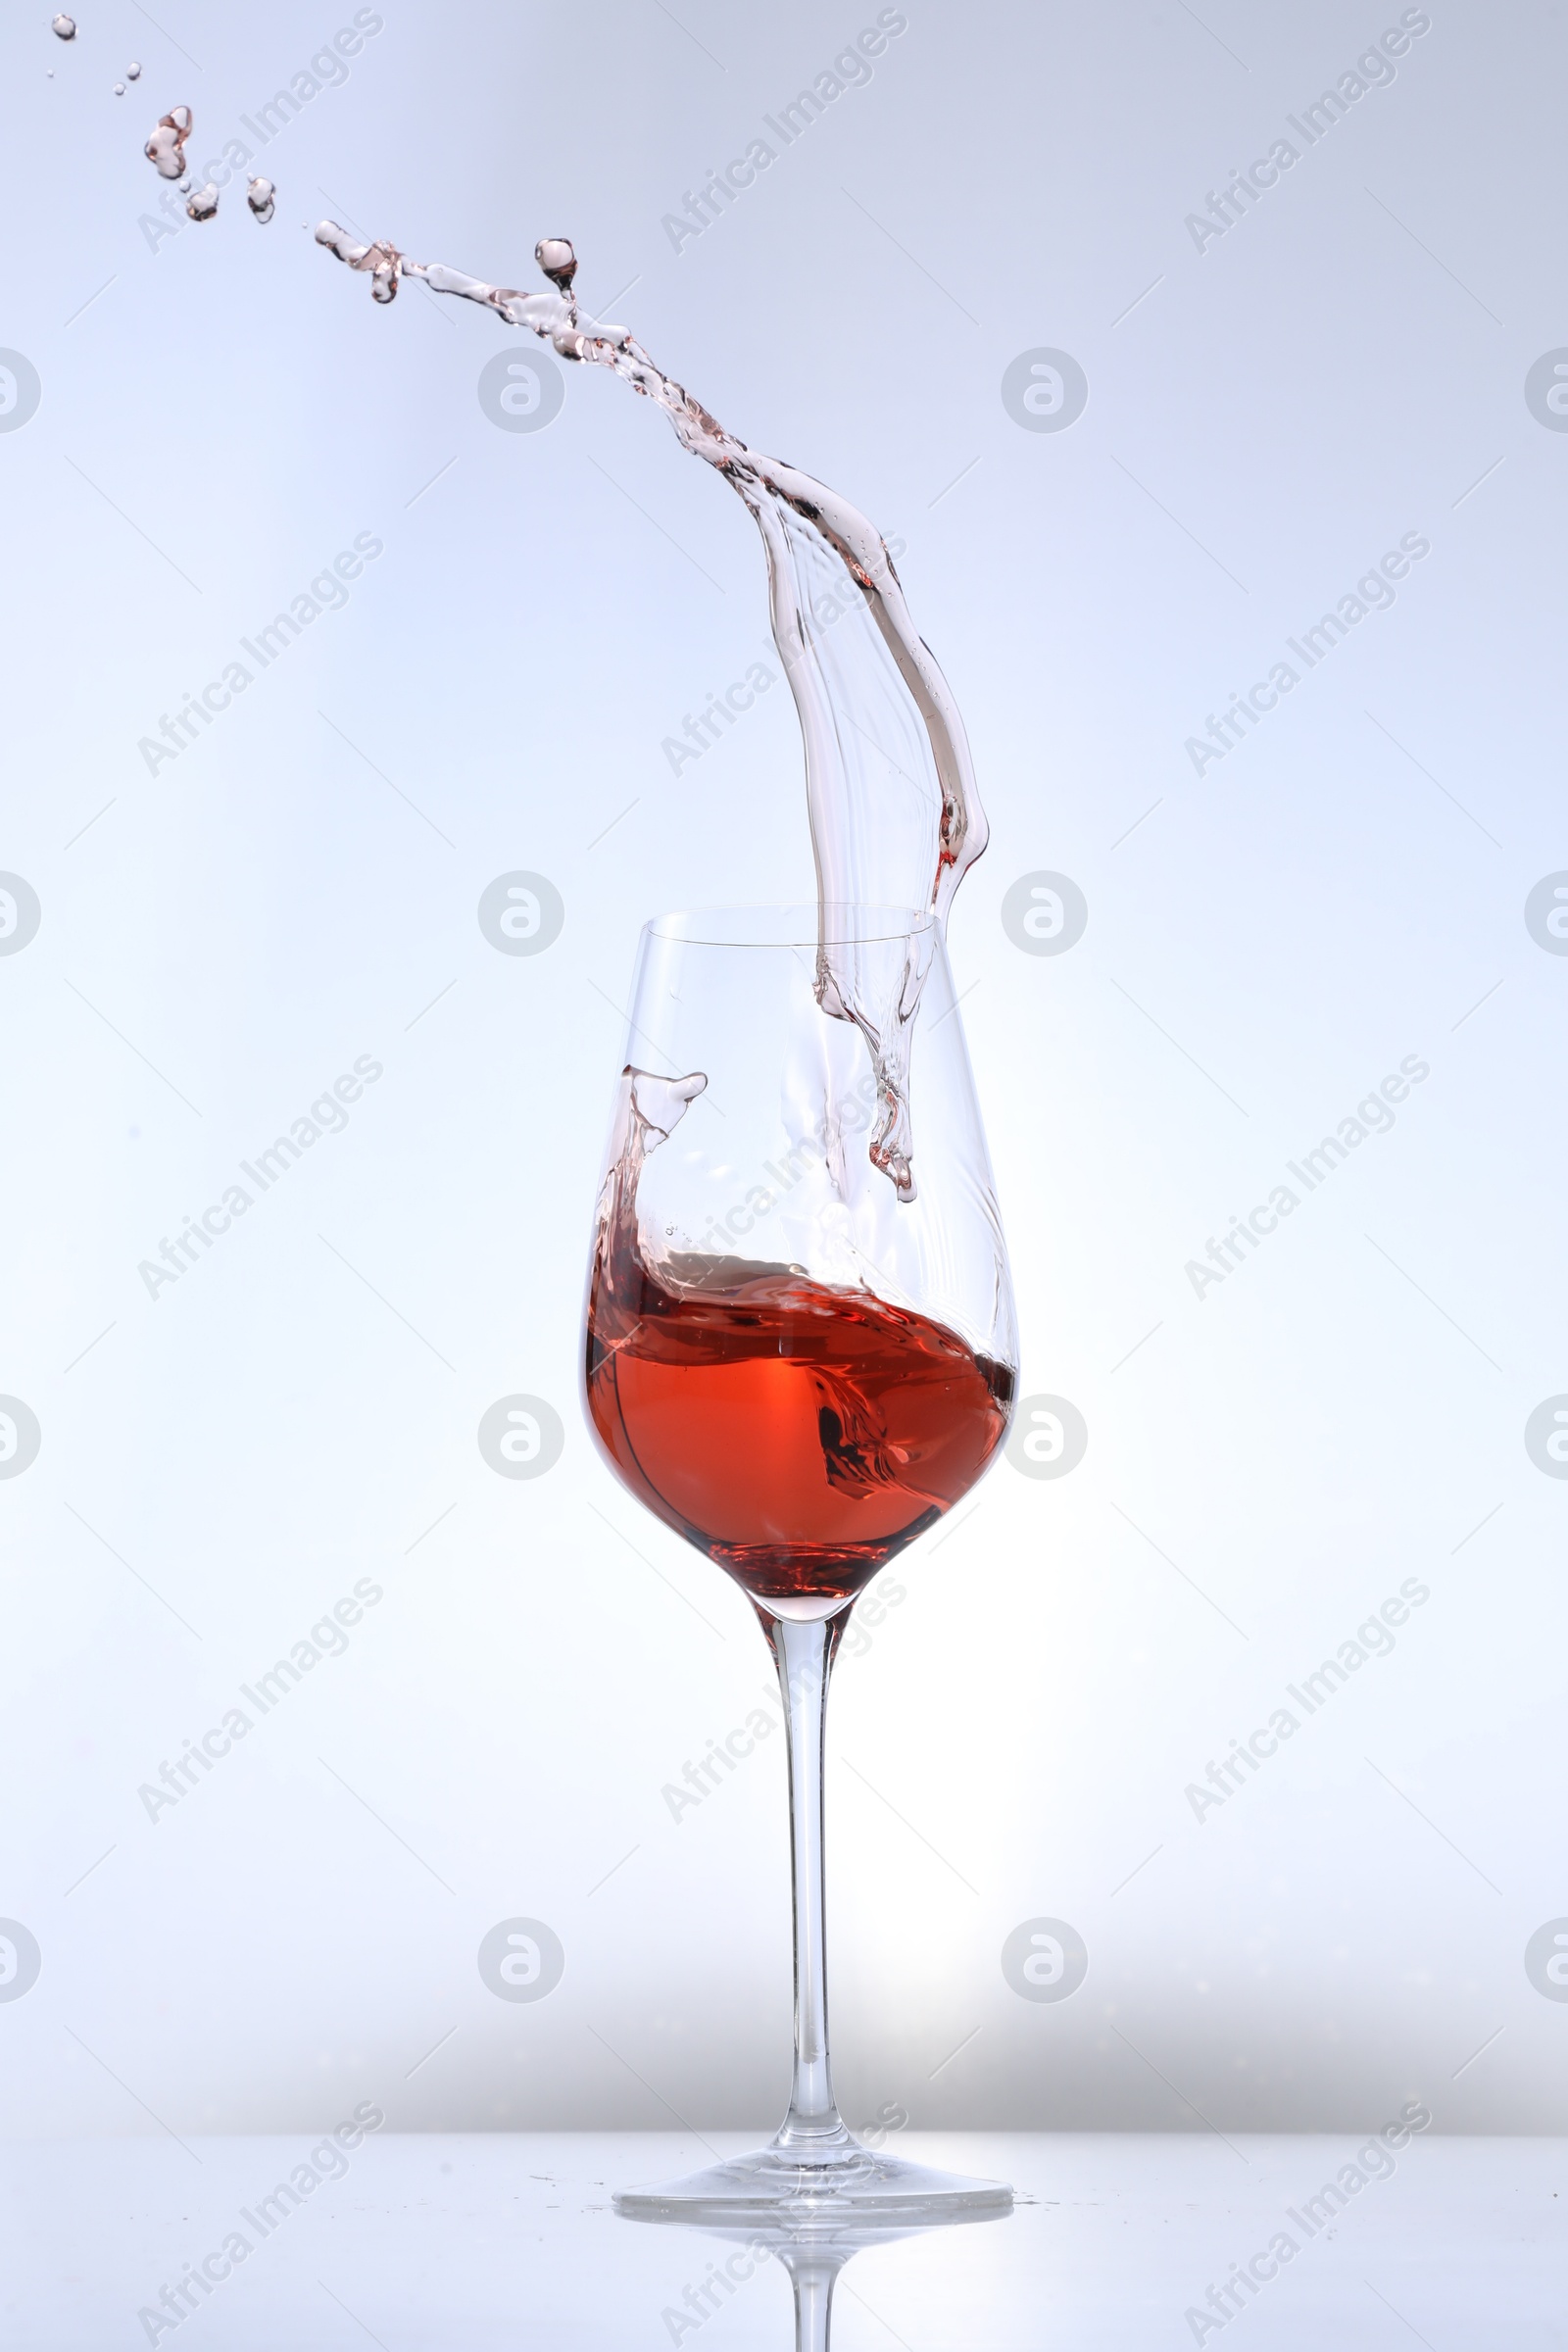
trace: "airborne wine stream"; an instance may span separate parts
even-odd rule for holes
[[[960,717],[947,681],[914,626],[883,538],[859,511],[811,476],[750,449],[726,431],[692,395],[659,368],[625,327],[599,322],[580,310],[572,291],[577,260],[566,239],[541,239],[535,255],[556,292],[536,295],[492,286],[444,266],[418,264],[385,242],[363,244],[326,220],[316,237],[349,267],[369,274],[373,299],[390,304],[404,276],[488,307],[509,324],[529,327],[565,359],[605,366],[665,411],[684,448],[718,471],[742,498],[761,533],[766,554],[772,632],[794,695],[805,745],[808,811],[820,905],[877,905],[929,910],[943,923],[957,884],[986,844],[987,830]],[[880,1115],[870,1143],[871,1157],[907,1200],[914,1192],[908,1088],[910,1036],[926,972],[918,941],[911,943],[911,966],[878,985],[854,947],[824,940],[818,945],[816,990],[824,1013],[854,1022],[866,1040],[877,1081]],[[847,623],[831,630],[816,618],[813,604],[825,588],[843,589],[846,573],[858,593]]]

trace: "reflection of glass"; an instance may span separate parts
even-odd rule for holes
[[[994,2203],[989,2210],[935,2209],[927,2225],[888,2225],[763,2222],[745,2228],[709,2228],[704,2233],[743,2249],[742,2262],[767,2252],[776,2258],[790,2278],[794,2307],[796,2352],[829,2352],[833,2291],[840,2274],[855,2252],[919,2234],[939,2218],[953,2224],[1004,2219],[1010,2208],[1010,2201]],[[644,2210],[633,2217],[642,2220],[668,2218]],[[735,2256],[727,2277],[736,2281]]]
[[[885,2215],[1006,2205],[1009,2190],[928,2170],[858,2145],[837,2114],[829,2073],[822,1899],[822,1745],[827,1676],[853,1599],[878,1569],[962,1497],[997,1454],[1012,1408],[1016,1359],[1009,1281],[987,1154],[944,947],[930,916],[862,908],[815,907],[662,918],[645,929],[590,1275],[585,1377],[590,1424],[612,1466],[633,1495],[737,1579],[756,1606],[781,1677],[788,1731],[795,1929],[796,2052],[791,2108],[771,2146],[673,2184],[621,2195],[623,2211]],[[906,1026],[913,1036],[913,1198],[903,1198],[872,1155],[900,1120],[889,1041]],[[837,972],[853,971],[856,1003],[886,1008],[875,1058],[855,1023],[826,1015],[819,1001],[828,950]]]

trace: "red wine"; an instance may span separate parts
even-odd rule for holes
[[[636,1216],[612,1210],[602,1222],[589,1289],[586,1380],[591,1424],[620,1480],[646,1506],[733,1575],[760,1601],[850,1596],[974,1485],[1005,1435],[1014,1376],[933,1319],[884,1303],[867,1292],[829,1288],[794,1268],[678,1253],[656,1272],[637,1250]]]

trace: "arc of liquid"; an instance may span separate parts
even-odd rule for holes
[[[850,502],[802,470],[751,449],[731,434],[686,389],[660,369],[627,328],[594,319],[580,309],[571,290],[577,260],[566,239],[541,239],[535,255],[555,291],[537,294],[497,287],[446,267],[416,262],[385,241],[362,244],[333,222],[323,221],[316,238],[349,267],[369,274],[375,300],[391,303],[403,276],[488,308],[509,325],[529,328],[564,359],[607,367],[665,412],[683,447],[721,474],[747,505],[761,534],[767,559],[771,627],[796,704],[805,743],[808,810],[820,907],[861,899],[853,874],[843,734],[854,716],[838,709],[817,656],[817,625],[792,555],[791,532],[803,531],[832,552],[858,590],[924,728],[941,797],[925,910],[944,927],[958,883],[986,846],[988,832],[962,721],[948,682],[914,624],[881,533]],[[815,993],[823,1011],[858,1026],[871,1053],[881,1110],[868,1149],[905,1200],[914,1198],[908,1090],[910,1034],[931,951],[929,935],[914,934],[906,970],[873,991],[855,952],[829,939],[825,922],[819,929]]]

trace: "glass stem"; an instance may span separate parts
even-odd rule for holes
[[[780,2246],[773,2249],[791,2278],[795,2310],[795,2352],[829,2352],[831,2336],[831,2308],[835,2282],[850,2254],[846,2251]]]
[[[789,2110],[774,2144],[806,2162],[836,2155],[853,2143],[835,2104],[830,2072],[825,1968],[823,1817],[823,1775],[826,1692],[830,1669],[848,1614],[843,1612],[829,1621],[800,1622],[778,1619],[764,1620],[778,1670],[786,1719],[790,1799],[794,1936],[795,2042],[793,2086]]]

